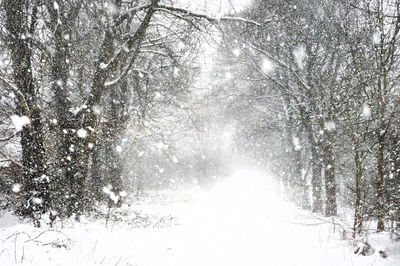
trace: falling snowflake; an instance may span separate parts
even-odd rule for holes
[[[87,130],[82,128],[78,130],[77,129],[77,134],[79,138],[86,138],[87,136]]]
[[[241,53],[241,50],[238,48],[232,50],[232,54],[237,57],[239,57]]]
[[[370,118],[371,114],[371,109],[369,105],[368,104],[364,104],[362,108],[362,115],[361,113],[362,118],[366,119]]]
[[[329,131],[333,131],[334,130],[336,126],[334,122],[332,121],[328,121],[324,123],[324,128]]]
[[[12,191],[15,193],[17,193],[21,191],[22,185],[17,183],[15,184],[13,184],[12,187]]]
[[[103,191],[104,193],[109,194],[111,191],[111,187],[112,189],[111,185],[106,185],[108,186],[103,187]]]
[[[299,139],[297,137],[293,137],[293,144],[296,151],[301,150],[301,147]]]
[[[44,201],[40,198],[34,197],[33,199],[32,197],[32,202],[37,205],[41,205],[43,202]]]
[[[268,58],[264,58],[262,62],[262,67],[261,65],[262,70],[264,73],[268,73],[274,70],[274,66],[272,61]]]
[[[226,72],[225,74],[225,78],[228,79],[232,79],[232,77],[233,77],[231,72]]]
[[[296,48],[293,51],[294,58],[297,65],[300,69],[303,69],[304,64],[304,60],[306,56],[306,52],[304,46],[300,46]]]
[[[380,42],[381,35],[380,31],[376,31],[373,35],[372,38],[373,44],[379,44]]]

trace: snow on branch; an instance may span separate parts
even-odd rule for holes
[[[1,81],[9,88],[15,93],[23,109],[25,115],[29,117],[30,117],[30,109],[28,105],[24,95],[23,94],[16,85],[15,86],[12,82],[1,76],[0,77],[0,81]]]
[[[110,87],[115,85],[125,77],[129,72],[134,62],[134,58],[131,58],[131,59],[128,64],[119,76],[113,80],[108,82],[105,82],[104,86],[106,87]]]
[[[111,87],[116,85],[126,77],[126,75],[130,73],[130,71],[131,71],[142,74],[143,75],[150,75],[151,73],[147,71],[135,68],[131,68],[132,66],[133,61],[131,59],[130,62],[128,64],[119,76],[114,79],[110,81],[105,82],[104,85],[106,87]]]
[[[157,6],[159,10],[165,10],[182,13],[183,14],[189,16],[195,17],[208,20],[210,22],[231,21],[237,21],[245,23],[252,24],[257,26],[261,26],[261,24],[253,20],[248,19],[240,17],[226,16],[218,17],[214,17],[204,13],[200,13],[191,11],[187,9],[172,6],[161,4]]]
[[[148,9],[145,17],[133,35],[131,35],[129,39],[121,46],[123,47],[119,49],[108,62],[100,62],[99,68],[104,70],[113,67],[120,59],[123,52],[129,53],[133,49],[136,43],[135,57],[133,55],[134,61],[139,51],[139,48],[137,44],[141,43],[144,37],[146,29],[149,27],[150,21],[156,9],[155,8],[159,0],[153,0],[151,5],[148,6]]]
[[[125,20],[131,17],[138,12],[139,12],[148,8],[152,5],[150,4],[146,4],[134,7],[133,7],[122,13],[119,18],[114,21],[114,26],[118,26]]]
[[[165,53],[164,53],[161,51],[154,50],[148,49],[142,49],[141,52],[144,53],[150,53],[155,54],[166,57],[169,55]]]
[[[17,165],[21,168],[27,171],[32,172],[33,170],[25,166],[19,162],[14,160],[11,158],[5,153],[1,150],[0,151],[0,155],[5,159],[8,161],[9,161]]]

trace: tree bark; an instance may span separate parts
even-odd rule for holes
[[[45,175],[45,167],[44,156],[45,152],[42,135],[43,131],[41,116],[41,111],[38,105],[37,91],[34,84],[31,59],[32,53],[29,39],[25,36],[29,32],[26,26],[28,22],[26,19],[28,16],[23,8],[27,5],[26,0],[17,0],[13,1],[5,1],[4,5],[6,13],[6,27],[9,33],[7,42],[10,52],[15,84],[23,96],[23,102],[16,100],[17,112],[19,116],[27,116],[30,120],[30,124],[24,126],[21,133],[22,161],[24,168],[23,176],[25,199],[19,211],[22,215],[32,215],[36,212],[45,212],[50,204],[48,179]],[[35,197],[43,201],[40,205],[38,200],[34,201]],[[32,15],[32,20],[35,19],[35,11]]]
[[[381,232],[385,230],[384,219],[385,212],[384,209],[384,155],[384,137],[380,135],[378,143],[377,160],[377,169],[376,192],[376,204],[375,208],[377,217],[377,232]]]
[[[320,157],[320,154],[317,147],[313,147],[311,148],[312,156],[311,160],[312,166],[312,178],[311,182],[312,186],[312,212],[317,213],[322,213],[323,209],[322,188],[322,176],[321,178],[322,165]]]
[[[337,215],[336,189],[335,172],[335,161],[333,149],[332,145],[333,141],[333,136],[331,131],[327,130],[324,133],[323,155],[325,178],[325,189],[326,197],[325,216],[333,216]]]

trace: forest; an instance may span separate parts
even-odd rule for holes
[[[400,0],[228,0],[208,1],[170,0],[0,0],[0,217],[6,213],[40,230],[73,221],[77,224],[91,220],[106,219],[106,225],[124,220],[126,205],[133,210],[139,203],[165,191],[174,192],[195,187],[206,191],[219,186],[239,168],[257,169],[273,180],[255,201],[260,208],[274,204],[270,195],[275,194],[296,210],[309,215],[338,230],[342,239],[355,243],[355,253],[364,255],[379,249],[369,240],[375,236],[386,236],[396,248],[378,251],[382,258],[393,255],[400,262],[400,145]],[[243,181],[235,188],[232,200],[259,189]],[[242,177],[250,183],[255,172],[241,171]],[[236,265],[225,261],[216,265]],[[245,198],[237,204],[247,203]]]

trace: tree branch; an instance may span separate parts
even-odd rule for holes
[[[159,4],[157,9],[161,11],[170,10],[168,11],[178,12],[188,16],[195,17],[207,20],[213,23],[217,23],[221,21],[236,21],[254,25],[259,27],[262,25],[261,24],[253,20],[248,19],[240,17],[225,16],[218,18],[220,17],[213,17],[207,14],[203,13],[194,12],[187,9],[172,6],[161,4]]]

